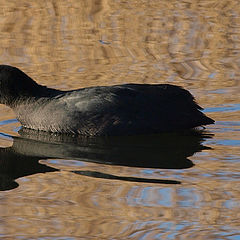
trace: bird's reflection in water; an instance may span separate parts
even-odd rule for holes
[[[88,138],[79,136],[75,137],[67,135],[62,135],[52,134],[25,129],[21,129],[19,133],[21,137],[14,137],[13,146],[0,149],[0,190],[9,190],[17,187],[18,185],[14,180],[21,177],[37,173],[41,173],[57,171],[59,170],[39,163],[39,159],[49,159],[53,158],[68,159],[114,165],[145,168],[172,169],[183,169],[193,167],[193,162],[186,158],[191,156],[195,153],[208,148],[202,145],[203,140],[210,136],[203,132],[199,131],[189,131],[156,135],[109,137]],[[150,179],[130,177],[123,177],[92,171],[73,171],[74,173],[86,176],[116,180],[157,183],[174,184],[180,184],[180,182],[175,180]]]

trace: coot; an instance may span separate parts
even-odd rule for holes
[[[68,91],[63,91],[50,88],[40,85],[16,67],[5,65],[0,65],[0,103],[5,104],[14,110],[23,127],[38,130],[53,132],[79,134],[89,136],[122,135],[149,134],[193,128],[203,125],[213,124],[214,120],[206,116],[201,112],[202,108],[194,102],[194,97],[186,90],[178,86],[166,84],[128,84],[109,86],[103,86],[91,87]]]

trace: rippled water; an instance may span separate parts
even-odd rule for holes
[[[65,90],[96,85],[108,85],[131,82],[144,83],[169,83],[183,86],[194,94],[199,104],[205,108],[205,113],[216,121],[216,125],[210,125],[202,133],[188,132],[153,136],[86,140],[81,138],[74,139],[64,136],[50,135],[19,131],[20,127],[13,112],[4,105],[0,106],[0,237],[8,239],[205,239],[240,239],[240,83],[240,12],[239,1],[217,1],[213,0],[189,1],[124,1],[120,0],[52,1],[4,1],[0,1],[0,63],[13,65],[20,68],[41,84]]]

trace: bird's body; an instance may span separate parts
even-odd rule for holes
[[[45,87],[38,84],[20,70],[10,66],[0,65],[0,102],[9,106],[15,111],[18,119],[24,127],[33,129],[53,132],[78,134],[90,136],[120,135],[148,134],[192,128],[199,126],[214,123],[214,121],[203,114],[200,107],[196,104],[192,95],[187,91],[177,86],[166,84],[129,84],[110,86],[104,86],[85,88],[69,91],[62,91]]]

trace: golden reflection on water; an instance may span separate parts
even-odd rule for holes
[[[98,85],[108,85],[131,82],[144,83],[168,83],[180,85],[190,90],[196,97],[199,104],[205,107],[208,115],[218,121],[216,125],[208,127],[208,131],[214,134],[213,138],[207,140],[204,144],[213,148],[196,154],[190,158],[196,165],[192,168],[183,170],[153,170],[103,165],[84,163],[80,169],[98,170],[123,176],[153,177],[158,178],[166,177],[181,180],[182,185],[170,185],[127,182],[81,176],[68,171],[73,166],[69,163],[65,167],[60,160],[54,163],[45,162],[63,171],[28,176],[18,179],[19,187],[13,190],[0,193],[0,212],[1,216],[0,233],[3,237],[23,236],[23,238],[54,237],[64,237],[108,239],[116,238],[123,239],[176,239],[178,235],[184,239],[200,238],[215,238],[220,235],[222,240],[239,236],[239,202],[240,190],[239,172],[240,168],[239,135],[239,120],[240,36],[240,9],[238,0],[227,1],[204,0],[200,1],[125,1],[121,0],[47,1],[8,1],[2,0],[0,4],[0,63],[13,65],[19,67],[41,84],[62,89],[70,89]],[[10,120],[15,118],[14,112],[0,104],[0,132],[16,136],[19,123]],[[12,146],[12,139],[0,136],[0,147]]]

